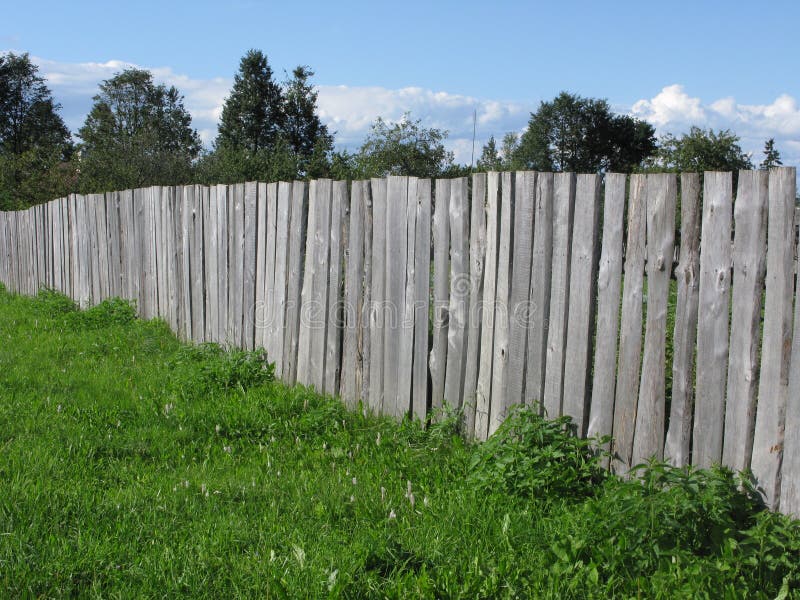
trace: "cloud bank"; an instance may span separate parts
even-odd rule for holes
[[[480,98],[414,87],[391,88],[338,85],[320,85],[318,102],[321,118],[336,135],[337,145],[351,149],[356,148],[368,133],[371,125],[379,115],[389,121],[398,121],[407,111],[426,126],[445,129],[449,132],[448,145],[460,163],[469,163],[471,158],[474,114],[476,129],[475,155],[479,156],[482,144],[492,135],[499,139],[507,132],[521,132],[525,127],[531,112],[539,103]],[[692,96],[679,83],[666,86],[651,98],[644,98],[616,109],[653,123],[659,135],[666,133],[681,134],[694,125],[706,128],[730,129],[740,136],[743,149],[751,154],[756,165],[763,158],[761,151],[766,139],[773,137],[786,165],[800,165],[800,107],[796,99],[784,93],[768,104],[747,104],[730,97],[707,100]],[[64,118],[72,131],[77,131],[83,122],[99,83],[125,68],[138,65],[119,60],[85,63],[68,63],[32,56],[63,109]],[[185,97],[185,103],[204,142],[209,145],[214,138],[223,103],[230,90],[232,78],[195,79],[166,67],[148,67],[158,82],[176,86]]]

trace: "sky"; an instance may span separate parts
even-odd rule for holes
[[[0,51],[28,52],[46,79],[70,129],[76,132],[83,122],[99,83],[130,65],[152,70],[157,81],[177,86],[206,145],[216,136],[217,121],[242,55],[250,48],[262,49],[280,80],[298,64],[311,66],[319,93],[319,111],[341,147],[357,148],[378,115],[393,122],[407,112],[427,126],[445,129],[458,163],[471,162],[474,111],[476,115],[476,156],[488,137],[523,131],[533,110],[563,90],[589,97],[607,99],[615,111],[650,121],[659,135],[684,133],[691,126],[733,129],[757,165],[766,139],[773,137],[786,165],[800,166],[800,80],[798,76],[800,1],[757,2],[730,1],[658,2],[571,2],[473,1],[336,2],[231,0],[227,2],[63,2],[1,0]]]

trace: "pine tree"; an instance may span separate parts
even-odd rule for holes
[[[498,151],[496,141],[493,135],[491,136],[487,143],[483,146],[481,155],[477,163],[477,169],[480,171],[498,171],[502,169],[502,161]]]
[[[283,97],[280,87],[273,79],[273,73],[266,56],[261,51],[250,49],[240,61],[239,71],[234,78],[234,83],[230,96],[225,100],[215,146],[241,149],[253,155],[263,149],[272,149],[280,136],[284,124]]]
[[[781,160],[779,151],[775,147],[775,142],[774,138],[770,138],[765,143],[764,150],[763,152],[765,156],[764,160],[760,163],[760,168],[767,170],[774,167],[780,166],[783,164]]]
[[[315,74],[308,66],[299,66],[294,69],[292,78],[286,84],[284,95],[284,116],[283,133],[291,149],[298,155],[307,161],[314,153],[324,149],[332,149],[333,139],[317,113],[317,102],[318,94],[308,80]]]

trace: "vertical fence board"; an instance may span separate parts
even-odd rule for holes
[[[593,378],[587,437],[608,436],[612,435],[617,359],[617,347],[619,328],[624,222],[625,212],[626,178],[624,174],[608,173],[605,177],[604,207],[601,256],[598,267],[597,282],[597,320],[596,324]],[[609,450],[610,446],[606,444],[603,449]]]
[[[559,173],[554,176],[554,209],[551,287],[544,398],[544,415],[552,419],[562,415],[562,407],[564,368],[568,316],[572,229],[572,225],[575,201],[576,182],[575,175],[571,173]]]
[[[789,384],[787,398],[783,462],[781,467],[780,510],[784,513],[800,519],[800,283],[797,283],[795,291],[794,334],[792,343]],[[800,273],[800,246],[796,246],[795,255],[795,273]],[[800,225],[800,209],[796,209],[795,214],[795,229]]]
[[[482,303],[484,291],[484,277],[486,253],[486,174],[479,173],[472,176],[472,189],[469,248],[469,303],[467,315],[467,340],[463,408],[464,412],[464,430],[469,438],[474,438],[477,384],[479,369],[482,314]]]
[[[789,373],[791,349],[793,268],[792,250],[795,245],[795,233],[793,218],[796,189],[796,170],[792,168],[771,169],[769,176],[769,191],[766,289],[761,367],[751,469],[758,485],[764,491],[766,503],[773,508],[778,508],[781,481],[780,472],[783,448],[786,405],[789,393]]]
[[[255,305],[256,267],[256,239],[257,213],[257,183],[248,181],[245,185],[244,196],[243,277],[242,285],[243,303],[242,347],[249,350],[254,350],[256,313]]]
[[[540,413],[543,409],[550,305],[553,249],[554,202],[553,193],[554,178],[552,173],[538,173],[537,178],[537,187],[535,197],[534,234],[531,262],[530,315],[527,350],[525,393],[525,404],[536,406]]]
[[[506,415],[509,339],[509,305],[511,289],[513,237],[514,223],[515,173],[502,173],[500,224],[498,242],[498,255],[496,289],[496,307],[494,341],[494,352],[492,372],[492,385],[489,428],[489,435],[495,432]]]
[[[479,368],[476,392],[475,427],[475,439],[484,440],[488,437],[492,389],[492,375],[494,351],[494,341],[498,252],[500,216],[500,174],[496,172],[488,172],[486,181],[486,250],[482,314]]]
[[[409,177],[406,198],[405,223],[406,235],[406,254],[403,260],[405,264],[403,310],[399,322],[400,332],[398,366],[398,383],[396,416],[403,417],[411,414],[412,404],[413,370],[415,328],[417,314],[415,310],[416,274],[416,263],[415,258],[416,242],[418,194],[419,179],[413,177]]]
[[[362,357],[361,318],[363,313],[364,257],[364,227],[366,206],[365,197],[365,181],[353,181],[351,188],[348,241],[345,262],[346,266],[344,290],[344,311],[342,364],[340,394],[349,408],[354,408],[361,399],[362,370],[361,363]]]
[[[293,184],[289,182],[279,182],[276,209],[276,232],[275,273],[273,287],[273,322],[274,356],[277,376],[282,378],[284,371],[283,345],[286,309],[289,248],[289,230],[291,221],[292,203],[292,190]],[[322,382],[325,374],[314,372],[316,389],[320,392],[324,392]],[[314,343],[319,343],[322,349],[310,348],[313,354],[314,350],[324,352],[325,335],[321,337],[312,338]],[[323,239],[327,239],[329,232],[322,230],[315,233]],[[324,311],[315,314],[313,318],[317,320],[322,319],[324,324]],[[316,364],[321,368],[324,363],[318,360]]]
[[[578,434],[584,436],[587,427],[589,407],[591,375],[592,339],[594,331],[595,295],[597,259],[597,236],[600,204],[600,175],[579,175],[577,179],[571,254],[568,319],[564,368],[566,375],[563,385],[563,414],[571,416]]]
[[[534,221],[536,204],[537,172],[516,172],[513,244],[513,259],[508,316],[509,320],[508,375],[504,412],[512,406],[524,403],[527,359],[526,355],[530,318],[530,295]]]
[[[375,412],[380,412],[383,404],[383,376],[384,354],[383,336],[384,324],[385,281],[387,186],[385,179],[372,179],[370,184],[372,203],[371,277],[370,300],[370,330],[369,385],[369,408]]]
[[[730,346],[727,381],[722,463],[737,472],[749,469],[752,446],[757,386],[762,300],[766,262],[766,238],[768,187],[768,173],[764,171],[740,171],[738,181],[738,189],[734,206],[735,234],[733,250],[732,301]]]
[[[346,218],[348,209],[347,181],[335,181],[333,187],[329,237],[329,246],[326,327],[325,350],[325,369],[323,385],[325,393],[332,395],[338,393],[341,373],[342,313],[343,256],[347,241],[347,222]]]
[[[371,405],[370,394],[371,345],[372,285],[372,270],[373,252],[372,248],[373,222],[372,192],[370,182],[365,180],[362,184],[365,211],[364,218],[364,244],[363,248],[364,260],[363,298],[361,316],[361,366],[362,370],[361,377],[361,387],[362,409],[366,410]],[[427,355],[425,359],[427,365]]]
[[[203,198],[209,189],[201,186],[193,186],[192,213],[193,211],[192,230],[191,263],[192,327],[192,338],[196,343],[205,341],[204,269]],[[238,347],[242,347],[241,334],[234,338],[233,344]],[[241,303],[237,308],[239,313],[236,318],[241,324]],[[241,279],[237,289],[241,295]],[[242,248],[244,239],[242,235]],[[241,224],[237,223],[237,227]]]
[[[430,179],[421,179],[417,181],[416,198],[412,199],[416,212],[416,228],[414,238],[414,313],[414,337],[412,379],[412,414],[415,419],[425,420],[427,411],[428,385],[428,370],[430,281],[431,241],[431,208],[432,200]]]
[[[182,186],[175,191],[181,194],[179,199],[181,218],[180,223],[181,245],[182,249],[181,262],[181,301],[183,320],[182,338],[186,340],[192,340],[192,295],[191,246],[193,241],[192,232],[192,186]],[[224,315],[226,319],[225,335],[222,335],[220,340],[223,344],[228,342],[227,329],[227,300],[225,305],[226,311]],[[223,293],[228,294],[227,286]],[[228,236],[227,231],[223,235]]]
[[[210,186],[208,192],[208,203],[204,208],[205,225],[204,229],[205,251],[205,266],[206,292],[205,296],[206,316],[206,337],[208,341],[219,342],[219,309],[218,305],[219,283],[218,277],[219,269],[219,248],[218,195],[217,186]],[[177,252],[173,256],[177,258]]]
[[[666,381],[666,334],[670,279],[672,270],[677,192],[676,179],[673,174],[657,174],[647,176],[647,310],[642,367],[633,449],[634,464],[644,461],[652,457],[663,459]]]
[[[434,411],[441,409],[443,404],[447,357],[447,344],[449,321],[449,261],[450,229],[449,208],[451,195],[450,191],[451,181],[446,179],[436,179],[435,184],[433,226],[433,306],[432,345],[430,355],[430,362],[432,405]]]
[[[121,274],[123,266],[122,259],[121,240],[120,221],[121,215],[120,196],[120,192],[114,192],[109,196],[107,196],[107,211],[109,240],[110,280],[110,295],[117,297],[124,297]],[[58,231],[59,243],[56,250],[60,252],[61,242],[60,231]],[[60,256],[55,259],[60,269],[61,265]],[[60,203],[55,206],[60,209]]]
[[[267,247],[267,210],[266,183],[257,183],[256,230],[256,266],[254,324],[254,347],[267,350],[265,342],[268,319],[265,300],[267,288],[266,271]],[[267,353],[268,360],[272,359],[271,355]]]
[[[155,208],[156,219],[155,220],[156,227],[152,233],[155,237],[157,252],[157,289],[159,312],[159,316],[168,321],[168,313],[169,309],[168,304],[169,296],[167,248],[167,231],[168,227],[167,222],[168,217],[167,208],[171,191],[171,187],[163,187],[159,189],[159,194]]]
[[[289,227],[289,246],[288,279],[285,316],[284,339],[276,343],[283,343],[282,361],[283,365],[283,380],[289,383],[294,383],[296,379],[297,367],[298,345],[301,309],[301,292],[304,280],[303,265],[306,234],[306,228],[308,220],[308,185],[304,182],[295,181],[292,186],[292,206]]]
[[[228,186],[222,185],[217,185],[217,202],[216,209],[218,242],[217,247],[218,257],[217,261],[218,273],[217,281],[218,285],[217,293],[218,323],[217,339],[219,343],[227,343],[228,289],[230,285],[229,273],[230,275],[228,252],[228,237],[229,223],[228,219],[230,199]]]
[[[263,335],[265,348],[270,361],[275,361],[275,356],[283,354],[283,340],[278,341],[280,327],[276,321],[275,298],[275,264],[277,233],[277,215],[278,183],[269,183],[266,187],[267,203],[266,207],[267,213],[266,253],[265,262],[265,297],[266,327]],[[297,243],[305,243],[304,238]],[[281,350],[277,347],[280,342]]]
[[[676,312],[673,341],[673,370],[672,391],[669,426],[666,436],[664,455],[669,464],[682,467],[689,464],[694,403],[694,366],[697,329],[699,293],[700,198],[700,178],[698,173],[683,173],[681,177],[681,229],[680,260],[675,272],[677,287]]]
[[[466,343],[467,312],[469,300],[469,212],[468,179],[464,177],[450,181],[449,217],[450,267],[446,363],[445,361],[444,401],[452,408],[458,409],[462,405],[466,362]]]
[[[697,379],[694,430],[693,464],[707,468],[722,459],[723,429],[725,414],[725,389],[727,378],[729,327],[731,252],[732,188],[731,174],[705,172],[704,178],[703,215],[701,241],[699,296],[699,313],[704,316],[699,322],[697,348]]]
[[[625,262],[617,382],[615,395],[612,448],[613,468],[617,473],[625,474],[631,466],[639,389],[641,356],[643,311],[643,272],[645,259],[647,211],[646,184],[646,175],[631,175],[628,207],[628,227]]]

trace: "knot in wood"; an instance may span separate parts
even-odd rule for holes
[[[658,255],[656,259],[655,266],[657,271],[663,271],[664,269],[664,260],[663,255]]]

